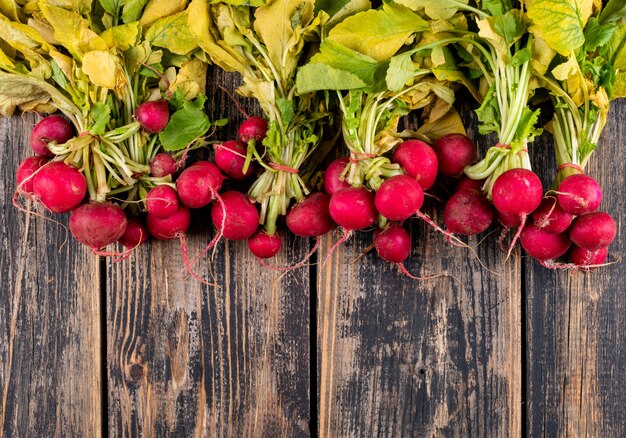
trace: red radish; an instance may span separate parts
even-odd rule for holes
[[[224,177],[217,166],[210,162],[206,161],[199,161],[186,169],[180,174],[176,182],[179,199],[186,206],[190,208],[200,208],[207,205],[214,199],[221,188]]]
[[[595,179],[587,175],[581,174],[575,174],[567,177],[559,184],[557,197],[559,205],[567,212],[574,215],[580,215],[596,211],[602,200],[602,189]]]
[[[408,140],[399,145],[392,154],[391,161],[398,164],[403,168],[407,175],[415,179],[420,185],[424,191],[432,187],[436,180],[438,169],[438,160],[437,155],[432,147],[423,141],[417,140]]]
[[[158,218],[150,214],[146,214],[146,223],[149,234],[155,238],[161,240],[171,240],[176,239],[184,235],[188,229],[191,221],[190,210],[185,205],[180,205],[177,211],[170,216],[164,219]]]
[[[248,245],[251,252],[257,257],[264,259],[273,257],[280,251],[282,244],[282,240],[279,234],[269,235],[262,230],[258,230],[255,234],[248,238]]]
[[[69,223],[69,227],[72,234],[78,241],[95,250],[97,250],[115,242],[123,236],[127,226],[127,218],[122,208],[109,202],[89,202],[78,207],[71,212]]]
[[[218,227],[225,238],[231,240],[243,240],[248,238],[256,232],[259,224],[259,214],[257,209],[244,193],[233,191],[228,191],[221,194],[222,203],[214,204],[211,209],[211,216],[214,226]],[[223,229],[221,228],[223,222]]]
[[[244,180],[254,174],[255,170],[255,167],[252,162],[244,174],[243,170],[246,160],[247,149],[244,143],[232,140],[214,146],[215,150],[215,164],[227,175],[234,180],[240,181]]]
[[[460,134],[449,134],[435,141],[433,147],[436,153],[438,161],[438,169],[440,174],[453,177],[460,176],[463,172],[465,167],[476,161],[478,154],[476,146],[467,136]]]
[[[520,238],[521,245],[527,253],[529,255],[540,261],[551,260],[560,257],[566,253],[572,243],[566,233],[556,234],[549,233],[533,224],[528,224],[521,233]]]
[[[523,216],[532,213],[540,204],[543,196],[543,192],[541,182],[538,176],[533,172],[529,170],[521,168],[516,168],[505,172],[497,178],[493,186],[492,195],[493,202],[495,207],[498,211],[507,215],[516,215]]]
[[[39,156],[33,156],[25,159],[19,166],[16,173],[17,191],[21,193],[33,193],[33,174],[45,164],[48,162],[47,158]]]
[[[398,222],[390,222],[386,229],[377,229],[374,234],[374,245],[380,258],[392,263],[403,263],[409,255],[411,250],[411,241],[409,233]]]
[[[504,214],[496,210],[497,219],[504,227],[512,229],[517,228],[521,225],[522,221],[522,216],[514,214]]]
[[[129,248],[134,248],[147,241],[149,236],[148,231],[144,222],[140,219],[136,217],[132,217],[127,219],[128,220],[125,232],[118,240],[124,247]]]
[[[582,267],[600,265],[604,264],[606,262],[608,255],[608,247],[601,248],[595,251],[591,251],[581,248],[576,245],[572,245],[570,252],[570,258],[571,262],[578,266]]]
[[[325,192],[332,196],[337,191],[343,188],[347,188],[351,187],[348,181],[342,178],[342,174],[344,170],[349,163],[349,159],[345,157],[337,159],[330,163],[326,169],[324,176],[324,188]]]
[[[329,211],[332,219],[338,224],[348,231],[353,231],[363,229],[372,226],[376,221],[378,217],[378,213],[376,209],[374,194],[363,187],[350,187],[341,189],[334,193],[331,198],[329,206]]]
[[[59,161],[48,163],[39,170],[33,178],[33,192],[36,198],[49,210],[54,213],[60,213],[67,212],[80,205],[85,197],[87,190],[86,180],[83,175],[78,169],[63,162]]]
[[[135,116],[144,130],[150,133],[159,133],[166,127],[169,121],[169,113],[168,102],[165,100],[159,100],[157,101],[151,101],[140,104],[135,111]]]
[[[254,140],[258,142],[262,141],[265,137],[268,129],[268,124],[266,120],[258,116],[254,116],[249,118],[241,124],[238,130],[238,137],[240,141],[247,144],[250,140]]]
[[[484,180],[474,180],[468,177],[462,177],[457,184],[455,188],[455,192],[459,192],[463,190],[472,190],[482,192],[482,187],[484,183]]]
[[[570,229],[570,237],[573,243],[580,247],[589,251],[595,251],[608,246],[612,243],[616,236],[617,230],[616,224],[612,217],[607,213],[603,212],[593,212],[577,217],[573,222]]]
[[[413,178],[407,175],[396,175],[383,182],[376,193],[375,198],[375,204],[376,208],[381,215],[390,220],[397,221],[403,221],[416,214],[423,204],[424,199],[423,190],[417,181]]]
[[[177,191],[167,185],[158,185],[150,190],[147,194],[145,199],[146,211],[157,218],[164,219],[170,216],[176,212],[179,206]]]
[[[481,193],[475,190],[462,190],[454,194],[447,202],[444,211],[444,223],[450,232],[465,235],[474,235],[483,232],[489,227],[493,220],[493,208],[485,196]]]
[[[175,174],[177,170],[177,164],[175,159],[169,154],[164,152],[156,155],[150,162],[150,174],[154,177],[159,178]]]
[[[292,207],[286,216],[286,222],[287,226],[292,233],[298,236],[307,237],[315,237],[323,235],[334,229],[336,225],[330,215],[329,207],[331,196],[322,192],[317,192],[311,194]]]
[[[540,205],[533,213],[533,218],[535,225],[550,233],[557,234],[561,233],[567,230],[571,224],[574,218],[574,216],[564,211],[553,197],[543,199]]]
[[[48,143],[53,142],[61,144],[66,142],[75,136],[75,130],[68,120],[59,115],[52,115],[42,119],[33,129],[30,139],[30,144],[33,150],[36,155],[49,158],[55,156],[48,148]]]

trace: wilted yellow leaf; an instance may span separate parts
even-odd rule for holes
[[[173,15],[184,10],[188,2],[187,0],[149,0],[145,7],[143,14],[140,20],[140,22],[143,27],[147,27],[159,19]]]
[[[140,27],[139,22],[134,22],[125,24],[112,27],[104,31],[100,36],[105,42],[110,49],[118,49],[124,51],[135,45],[139,39],[140,35]]]
[[[107,51],[91,51],[84,54],[82,65],[82,70],[95,85],[109,89],[115,89],[123,74],[118,58]]]
[[[181,88],[187,100],[192,100],[200,93],[205,93],[206,83],[207,64],[198,59],[194,59],[184,64],[181,67],[177,76],[171,85],[171,90],[175,91]]]
[[[198,47],[196,37],[189,27],[187,11],[159,19],[145,32],[145,39],[155,46],[165,48],[176,54],[182,55],[186,55]]]
[[[425,123],[418,128],[417,133],[425,137],[432,142],[448,134],[461,134],[466,135],[465,127],[461,118],[457,111],[452,107],[445,115],[436,119],[427,119]]]
[[[21,82],[9,81],[0,81],[0,114],[6,117],[10,117],[14,114],[16,107],[34,102],[39,103],[47,103],[50,99],[50,95],[38,87]]]
[[[18,22],[22,21],[23,15],[24,15],[22,11],[20,6],[15,1],[11,0],[0,0],[0,13],[11,20]]]

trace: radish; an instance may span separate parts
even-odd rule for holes
[[[409,255],[411,250],[411,241],[409,233],[398,222],[390,222],[385,229],[377,229],[374,234],[374,245],[380,258],[392,263],[401,263],[405,261]]]
[[[341,189],[334,193],[331,198],[329,206],[329,211],[333,220],[347,231],[353,231],[363,229],[372,226],[376,221],[378,217],[378,213],[376,209],[374,194],[363,187],[351,187]]]
[[[438,169],[438,160],[437,155],[433,148],[425,142],[418,140],[408,140],[399,145],[392,154],[391,161],[398,164],[403,168],[407,175],[415,179],[420,185],[424,191],[432,187],[436,180]]]
[[[151,101],[140,104],[135,111],[135,116],[143,129],[150,133],[159,133],[166,127],[169,121],[169,111],[168,102],[165,100],[159,100],[157,101]]]
[[[61,213],[69,211],[81,204],[87,191],[87,187],[85,177],[78,169],[63,162],[57,161],[48,163],[39,170],[33,178],[33,192],[36,198],[49,210],[54,213]]]
[[[19,166],[16,173],[17,192],[22,193],[26,193],[33,194],[33,174],[48,162],[47,158],[39,156],[33,156],[25,159]]]
[[[567,233],[555,234],[550,233],[541,228],[533,224],[530,224],[521,231],[520,240],[521,244],[527,254],[538,260],[542,261],[554,259],[560,257],[566,253],[571,244],[570,240]]]
[[[492,197],[495,208],[500,212],[509,215],[516,215],[523,217],[533,212],[540,204],[543,196],[542,185],[538,176],[533,172],[529,170],[521,168],[515,168],[505,172],[497,178],[493,186]]]
[[[550,233],[557,234],[561,233],[567,230],[571,224],[574,218],[574,216],[569,213],[565,212],[553,197],[543,199],[540,205],[533,213],[533,218],[535,225]]]
[[[268,124],[266,120],[261,117],[257,116],[253,116],[244,121],[239,127],[238,132],[238,137],[240,141],[246,144],[252,140],[254,140],[257,142],[261,142],[265,138],[268,128]]]
[[[217,166],[210,162],[206,161],[199,161],[186,169],[180,174],[176,182],[179,199],[184,205],[190,208],[200,208],[209,204],[217,195],[225,178]]]
[[[346,167],[349,163],[349,159],[345,157],[337,159],[330,163],[326,169],[324,176],[324,190],[331,196],[337,191],[343,188],[347,188],[351,187],[350,183],[342,177],[342,175]]]
[[[570,237],[573,243],[580,247],[589,251],[596,251],[602,248],[607,247],[612,243],[616,236],[617,231],[616,224],[612,217],[608,213],[602,212],[593,212],[577,217],[573,222],[570,229]]]
[[[521,226],[522,218],[520,215],[512,214],[505,214],[500,212],[496,210],[497,219],[504,227],[510,229],[517,228]]]
[[[453,177],[460,176],[463,172],[465,167],[471,164],[477,160],[478,154],[476,146],[467,136],[460,134],[450,134],[440,138],[434,142],[433,147],[436,153],[438,161],[438,170],[441,175]]]
[[[69,227],[72,234],[78,241],[95,250],[97,250],[115,242],[123,236],[127,226],[127,218],[122,208],[109,202],[89,202],[78,207],[71,212],[69,223]]]
[[[407,175],[397,175],[388,179],[382,183],[375,196],[375,204],[376,208],[381,215],[390,220],[397,221],[402,221],[416,214],[423,204],[424,199],[423,190],[417,181],[413,178]]]
[[[595,179],[587,175],[581,174],[575,174],[567,177],[561,182],[558,188],[557,195],[558,202],[565,212],[575,215],[580,215],[596,211],[602,200],[602,189]]]
[[[150,172],[151,176],[158,178],[164,177],[169,175],[173,175],[177,170],[177,164],[175,159],[169,154],[164,152],[156,155],[150,162]]]
[[[282,244],[282,240],[279,234],[269,235],[262,230],[260,230],[248,238],[248,246],[253,255],[260,258],[265,259],[273,257],[280,251]]]
[[[222,235],[230,240],[243,240],[248,238],[256,232],[259,224],[259,214],[257,209],[244,193],[234,191],[223,192],[221,196],[222,203],[212,205],[211,212],[211,216],[214,226],[219,227]]]
[[[475,180],[468,177],[462,177],[458,182],[455,188],[455,192],[459,192],[463,190],[472,190],[482,192],[482,188],[485,180]]]
[[[489,227],[493,220],[493,208],[487,199],[481,192],[474,190],[464,190],[456,192],[447,202],[444,211],[444,223],[450,232],[465,235],[474,235],[483,232]]]
[[[142,220],[137,217],[128,218],[127,223],[126,229],[123,234],[118,240],[124,247],[129,248],[134,248],[147,241],[149,236],[148,231],[145,224]]]
[[[286,222],[287,226],[292,233],[298,236],[307,237],[315,237],[323,235],[334,229],[336,225],[331,216],[329,211],[329,207],[331,196],[326,193],[321,192],[317,192],[310,195],[292,207],[286,216]]]
[[[180,205],[177,211],[170,216],[164,219],[158,218],[150,214],[146,214],[146,225],[150,235],[159,240],[171,240],[183,237],[190,225],[191,220],[190,211],[186,206]]]
[[[157,218],[164,219],[175,213],[178,209],[179,204],[177,192],[171,187],[167,185],[158,185],[150,190],[147,194],[145,201],[146,211]]]
[[[570,252],[570,258],[571,262],[578,266],[582,268],[593,266],[601,265],[605,263],[607,259],[608,255],[608,247],[601,248],[595,251],[590,251],[582,248],[576,245],[572,245]]]
[[[61,144],[66,142],[75,136],[75,130],[68,120],[59,115],[52,115],[42,119],[33,129],[30,139],[30,145],[35,154],[39,156],[51,158],[55,155],[48,149],[48,143],[53,142]]]
[[[242,172],[246,162],[247,147],[242,142],[234,141],[228,141],[214,146],[215,150],[215,163],[220,170],[234,180],[241,181],[246,179],[255,173],[255,165],[248,166],[247,172]]]

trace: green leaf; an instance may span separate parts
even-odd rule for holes
[[[148,0],[127,0],[123,6],[122,15],[122,19],[124,23],[129,23],[134,21],[138,21],[141,17],[142,12]]]
[[[500,116],[498,104],[495,91],[495,86],[491,86],[486,94],[480,107],[474,111],[481,123],[478,128],[480,133],[484,135],[491,133],[499,133],[500,127]]]
[[[110,121],[111,117],[111,110],[110,106],[106,104],[101,102],[96,102],[91,108],[91,116],[93,123],[89,129],[89,132],[95,135],[101,135],[105,134],[107,130],[107,126]]]
[[[56,61],[52,59],[51,63],[52,71],[52,78],[62,89],[66,90],[68,85],[67,78],[62,70]]]
[[[521,19],[509,11],[505,14],[494,17],[494,30],[503,37],[508,45],[510,45],[516,40],[523,35],[524,31]]]
[[[318,12],[322,11],[326,12],[329,16],[333,16],[351,2],[353,0],[316,0],[315,5],[315,14],[320,13]]]
[[[542,129],[536,127],[540,114],[540,110],[538,109],[534,111],[528,108],[524,108],[518,124],[513,143],[518,142],[523,145],[526,141],[531,142],[542,133]]]
[[[279,110],[283,124],[285,127],[289,125],[295,116],[295,110],[296,112],[295,103],[293,99],[284,99],[280,98],[282,99],[277,99],[276,104]]]
[[[155,46],[165,48],[176,54],[185,55],[197,48],[197,43],[196,38],[188,26],[188,18],[187,11],[159,19],[148,29],[145,35],[145,39]]]
[[[554,50],[565,56],[580,48],[585,43],[584,27],[592,12],[593,0],[534,0],[528,7],[527,15],[535,23],[530,27],[531,32],[539,34]]]
[[[186,102],[183,108],[173,113],[167,126],[159,135],[159,139],[163,147],[167,151],[171,151],[182,150],[194,141],[205,134],[211,126],[211,123],[203,108],[198,108],[197,103]]]
[[[409,9],[403,6],[391,4],[385,4],[381,10],[370,10],[358,13],[347,18],[341,23],[334,27],[328,35],[328,39],[334,41],[379,61],[389,60],[402,46],[406,44],[414,33],[428,29],[428,23]]]
[[[503,15],[507,12],[514,8],[511,0],[482,0],[482,9],[490,12],[492,16],[496,16]]]
[[[387,85],[390,91],[398,91],[402,89],[408,81],[414,78],[416,70],[412,58],[411,53],[407,52],[393,57],[391,59],[389,67],[387,71],[386,78]]]
[[[612,38],[614,33],[618,29],[618,25],[614,23],[600,24],[600,23],[597,17],[592,17],[589,21],[584,31],[585,41],[585,52],[593,52],[599,47],[603,46],[609,42]]]
[[[347,71],[334,68],[328,65],[320,63],[310,63],[300,68],[297,74],[296,85],[299,94],[304,94],[319,90],[347,90],[364,88],[367,84],[356,75]]]
[[[104,10],[115,17],[117,15],[120,8],[124,3],[124,0],[99,0],[100,5],[102,6]]]
[[[607,4],[604,7],[599,17],[599,21],[603,24],[617,21],[622,19],[626,19],[626,2],[623,0],[609,0]]]
[[[522,65],[526,63],[531,60],[532,54],[531,49],[527,47],[517,51],[511,59],[510,64],[513,67],[517,67]]]

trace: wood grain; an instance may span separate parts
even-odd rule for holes
[[[45,214],[47,219],[22,212],[12,206],[12,199],[15,188],[14,175],[21,160],[30,154],[29,133],[35,122],[35,116],[29,115],[22,118],[0,119],[0,143],[2,147],[0,155],[0,187],[2,248],[0,258],[0,436],[71,436],[100,437],[102,430],[102,402],[100,308],[100,270],[98,258],[72,240],[67,229],[67,217],[50,215],[38,207],[33,210],[38,214]],[[52,218],[61,222],[54,223]]]
[[[626,397],[622,383],[626,370],[626,346],[623,335],[626,324],[626,304],[623,257],[626,248],[623,233],[625,204],[623,195],[626,185],[624,178],[623,147],[626,140],[626,102],[615,102],[598,149],[586,171],[599,181],[604,190],[604,198],[601,209],[612,214],[618,224],[618,237],[610,249],[610,259],[619,263],[588,273],[550,272],[529,261],[526,272],[527,286],[527,298],[528,354],[526,359],[528,372],[528,410],[527,426],[530,436],[607,436],[616,437],[626,436],[626,418],[623,414]],[[553,176],[544,170],[543,179],[547,184]],[[543,158],[551,146],[546,138]]]
[[[309,272],[305,268],[285,274],[263,268],[249,253],[245,242],[221,243],[214,259],[210,256],[196,266],[197,273],[219,286],[207,286],[183,276],[184,267],[178,242],[154,242],[125,262],[108,265],[108,347],[109,383],[108,400],[111,436],[197,436],[308,436],[310,416],[309,382],[310,378],[309,324],[310,300]],[[214,117],[230,117],[231,125],[215,136],[224,139],[233,136],[241,117],[223,92],[214,87],[209,93],[209,107]],[[188,242],[190,255],[199,254],[210,239],[209,211],[204,209],[196,212]],[[281,266],[302,259],[308,251],[308,242],[289,238],[275,263]],[[208,84],[222,84],[233,89],[236,76],[213,72]]]

